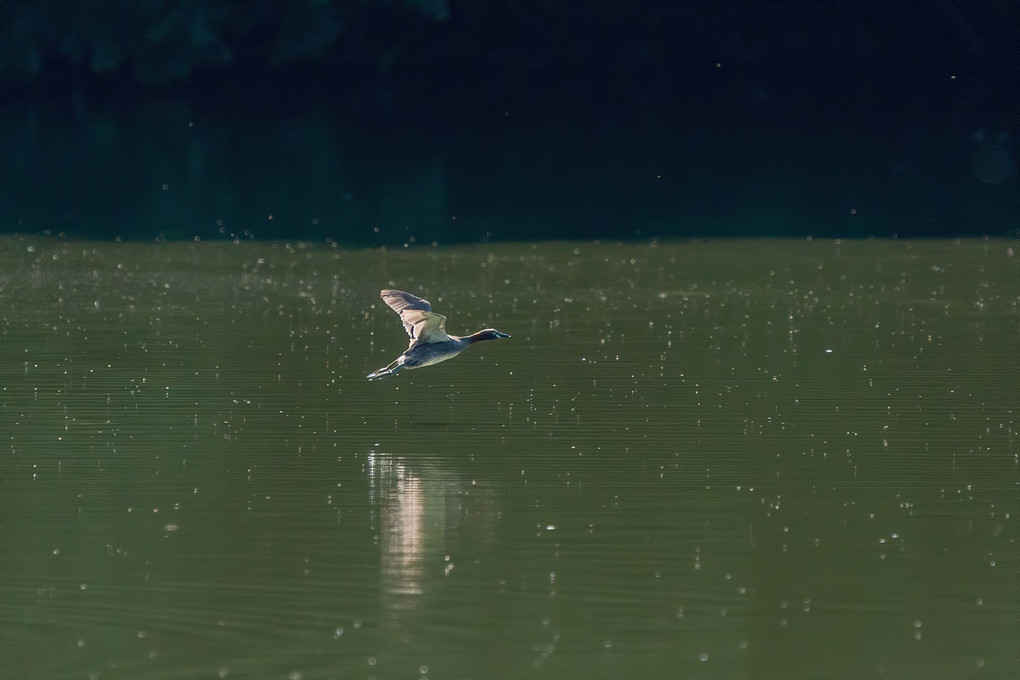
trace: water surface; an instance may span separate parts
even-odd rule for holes
[[[3,677],[76,678],[339,677],[1009,677],[1015,672],[1018,625],[1018,309],[1020,272],[1013,241],[720,241],[636,244],[567,242],[357,251],[299,243],[103,243],[6,236],[0,240],[0,667]],[[407,338],[377,291],[395,286],[429,298],[456,334],[491,325],[513,338],[475,346],[453,361],[375,382],[363,378],[404,350]]]

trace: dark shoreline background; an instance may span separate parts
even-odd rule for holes
[[[1020,180],[1017,169],[1020,98],[1020,9],[1007,2],[801,2],[663,3],[659,2],[406,2],[184,3],[5,2],[0,56],[3,96],[0,232],[53,232],[87,238],[331,238],[354,246],[520,239],[718,236],[1013,236],[1020,225]]]

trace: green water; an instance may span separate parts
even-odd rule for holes
[[[0,242],[0,669],[3,678],[339,678],[1012,677],[1018,671],[1020,455],[1016,429],[1020,390],[1020,261],[1013,241],[730,241],[645,244],[555,243],[349,251],[319,243],[99,243],[5,236]],[[398,287],[429,298],[454,334],[492,325],[513,338],[474,346],[455,360],[372,383],[363,378],[407,347],[398,319],[377,297],[381,287]]]

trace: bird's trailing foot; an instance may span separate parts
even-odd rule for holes
[[[370,380],[380,379],[390,375],[395,375],[402,368],[402,364],[399,363],[399,360],[396,360],[385,367],[372,372],[365,377]]]

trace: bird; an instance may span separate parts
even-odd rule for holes
[[[386,289],[380,291],[381,299],[399,315],[406,331],[411,339],[407,350],[390,364],[367,375],[367,379],[373,380],[396,374],[402,369],[409,370],[431,365],[453,358],[475,342],[505,338],[511,336],[491,328],[480,330],[468,336],[450,336],[445,329],[446,317],[431,311],[431,304],[426,300],[400,290]]]

